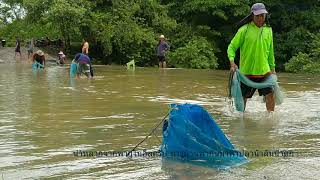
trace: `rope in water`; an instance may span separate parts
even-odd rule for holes
[[[142,143],[152,134],[153,134],[156,129],[164,122],[171,112],[172,110],[171,108],[169,111],[161,121],[157,124],[145,138],[141,141],[130,151],[126,154],[127,158],[131,153],[132,156],[132,152]]]

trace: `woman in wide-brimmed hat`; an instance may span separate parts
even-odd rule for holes
[[[33,56],[32,60],[35,64],[36,61],[38,64],[37,68],[38,67],[41,66],[39,67],[44,68],[45,66],[45,59],[44,52],[41,50],[37,50],[39,51],[35,51],[37,52],[33,54]]]
[[[61,50],[58,54],[58,58],[57,63],[58,65],[62,65],[65,64],[65,60],[66,56],[65,55]]]

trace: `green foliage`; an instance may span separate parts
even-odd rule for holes
[[[174,20],[167,16],[167,11],[165,7],[160,5],[157,1],[152,0],[146,1],[142,0],[130,1],[125,1],[114,1],[111,6],[108,7],[108,13],[100,12],[92,13],[93,20],[90,24],[89,31],[94,32],[97,41],[101,43],[103,53],[117,63],[123,64],[134,59],[137,65],[143,66],[152,64],[152,60],[155,54],[155,50],[158,34],[172,31],[177,26]],[[95,9],[99,9],[97,6]]]
[[[45,18],[48,18],[48,21],[52,23],[52,26],[57,28],[59,29],[62,36],[66,41],[67,39],[67,43],[68,48],[70,46],[70,42],[71,36],[78,35],[80,34],[79,27],[79,26],[84,18],[85,19],[88,10],[85,6],[85,1],[79,0],[54,0],[53,3],[48,10],[48,12]]]
[[[91,32],[95,32],[96,38],[96,40],[100,41],[102,48],[102,52],[99,52],[104,54],[107,56],[109,56],[114,52],[112,51],[113,47],[112,39],[114,36],[114,26],[112,22],[112,14],[110,13],[97,12],[95,13],[91,13],[92,18],[93,16],[93,21],[89,22],[87,28],[87,32],[83,32],[83,30],[81,31],[85,34],[91,34]]]
[[[308,54],[302,53],[301,52],[297,55],[292,57],[289,62],[285,64],[285,67],[288,72],[299,72],[303,71],[304,67],[312,63],[312,60]]]
[[[209,69],[207,68],[213,69],[217,68],[218,65],[216,56],[214,55],[212,46],[206,39],[202,37],[199,37],[192,40],[186,44],[186,46],[178,48],[173,52],[169,52],[168,55],[168,63],[176,67],[186,68],[205,69]]]
[[[310,46],[311,46],[311,54],[310,52],[311,56],[313,56],[315,60],[315,61],[320,63],[320,33],[316,34],[313,34],[311,38],[313,39],[313,40]]]
[[[218,58],[219,66],[220,68],[224,68],[228,67],[228,60],[226,54],[226,50],[228,45],[235,30],[233,28],[237,21],[246,16],[250,11],[250,7],[249,3],[245,0],[232,0],[224,1],[220,0],[216,1],[208,0],[183,0],[179,1],[173,0],[169,0],[165,1],[170,8],[170,14],[181,24],[180,29],[188,34],[187,38],[179,33],[178,30],[176,31],[182,39],[178,38],[178,40],[172,39],[172,41],[177,41],[178,43],[173,43],[174,45],[179,47],[185,44],[178,44],[181,42],[188,41],[194,36],[201,36],[206,37],[208,41],[212,44],[215,54]]]
[[[196,68],[217,68],[218,63],[220,68],[229,68],[226,49],[236,31],[235,26],[240,20],[250,13],[250,7],[257,1],[245,0],[133,0],[98,0],[94,1],[88,0],[2,0],[0,7],[0,37],[5,38],[9,44],[14,45],[15,37],[20,37],[24,39],[46,37],[52,38],[62,38],[67,45],[72,44],[75,49],[80,49],[80,42],[84,37],[89,41],[91,56],[98,58],[105,63],[111,63],[123,64],[133,59],[141,66],[151,65],[155,55],[155,50],[159,35],[164,33],[171,47],[169,54],[171,64],[177,67]],[[319,36],[320,22],[320,6],[317,0],[301,1],[297,0],[287,1],[265,0],[264,2],[271,15],[270,23],[274,33],[274,42],[277,71],[286,70],[293,72],[314,72],[320,58],[320,40]]]
[[[168,8],[165,6],[161,5],[155,0],[142,0],[140,4],[140,8],[136,15],[141,18],[139,18],[143,24],[153,28],[155,32],[173,32],[177,25],[176,21],[168,16]]]
[[[308,64],[304,66],[303,67],[302,71],[300,72],[313,73],[320,73],[320,63],[311,63],[309,64]]]
[[[38,23],[31,24],[25,21],[21,20],[14,20],[13,22],[3,27],[0,31],[0,37],[7,40],[7,46],[14,46],[15,44],[16,38],[19,37],[22,41],[26,41],[32,38],[36,38],[35,39],[47,36],[47,32],[50,32],[50,37],[53,38],[58,38],[59,36],[59,32],[55,30],[57,29],[52,29],[51,26],[47,25],[37,24]]]
[[[1,22],[5,23],[9,23],[9,20],[14,18],[12,13],[10,12],[11,10],[11,8],[7,6],[0,6],[0,18]]]
[[[50,0],[23,0],[23,6],[27,12],[27,14],[26,19],[31,22],[36,22],[43,17],[51,6],[54,1]]]
[[[116,34],[112,39],[113,44],[113,48],[116,49],[117,54],[118,58],[123,59],[123,64],[131,60],[135,60],[136,64],[140,65],[147,64],[150,60],[154,53],[155,43],[156,45],[155,36],[151,29],[142,27],[132,21],[126,22],[118,22],[114,27],[114,34]]]
[[[275,53],[276,63],[277,67],[281,67],[286,61],[286,60],[299,53],[299,52],[310,53],[310,45],[312,41],[312,33],[311,33],[306,29],[302,27],[297,27],[299,28],[293,29],[289,32],[287,32],[280,34],[275,34],[274,40],[275,48]]]
[[[22,0],[1,0],[0,3],[0,20],[5,23],[8,23],[16,19],[21,20],[24,15],[24,13],[23,8],[21,4],[22,4]]]
[[[296,56],[293,56],[285,66],[286,71],[291,72],[296,72],[294,73],[300,72],[315,73],[319,73],[320,71],[320,34],[314,35],[313,33],[311,36],[312,41],[309,46],[310,47],[309,49],[310,53],[303,53],[299,52]]]

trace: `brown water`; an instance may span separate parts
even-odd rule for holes
[[[70,80],[68,69],[63,67],[48,67],[45,71],[36,73],[32,72],[30,64],[20,63],[0,64],[0,179],[38,179],[42,178],[63,179],[199,179],[319,179],[320,162],[320,84],[319,75],[315,76],[287,74],[278,73],[278,78],[286,96],[284,103],[276,108],[276,112],[272,114],[266,113],[265,107],[256,94],[248,103],[247,112],[242,114],[233,111],[226,98],[228,71],[170,69],[160,70],[156,68],[138,68],[134,71],[128,71],[122,67],[99,66],[95,67],[96,78],[89,80],[84,78]],[[127,151],[131,149],[150,132],[151,128],[164,117],[168,110],[168,103],[186,103],[202,104],[216,120],[233,144],[240,150],[291,150],[297,153],[292,157],[249,157],[250,162],[242,166],[224,170],[220,170],[187,164],[162,161],[160,157],[147,158],[143,157],[128,158],[124,157],[74,157],[73,152],[77,150],[88,151]],[[161,136],[160,128],[156,133],[159,139],[154,136],[141,145],[138,149],[158,150],[160,144]]]

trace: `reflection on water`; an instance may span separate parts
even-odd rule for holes
[[[228,71],[170,69],[138,68],[134,71],[128,71],[121,67],[100,66],[95,68],[96,75],[94,79],[89,80],[85,78],[75,79],[69,79],[68,67],[48,67],[45,71],[33,72],[29,64],[18,63],[16,64],[0,64],[0,87],[0,176],[4,179],[41,178],[94,179],[211,179],[274,179],[283,178],[292,179],[313,178],[317,177],[319,167],[320,127],[320,82],[319,77],[301,75],[279,74],[280,85],[284,90],[286,97],[283,105],[276,107],[276,112],[272,114],[266,113],[265,106],[257,95],[248,101],[247,112],[243,113],[234,112],[229,106],[230,102],[226,98]],[[225,170],[220,170],[183,163],[162,161],[160,157],[147,158],[143,157],[128,158],[124,157],[74,157],[73,152],[78,150],[89,151],[129,151],[149,133],[150,129],[163,118],[168,111],[169,103],[194,103],[202,105],[208,110],[232,142],[238,149],[248,151],[263,150],[291,150],[297,152],[294,157],[250,157],[250,162],[242,166]],[[161,136],[160,128],[156,133],[140,146],[140,149],[158,149]]]

